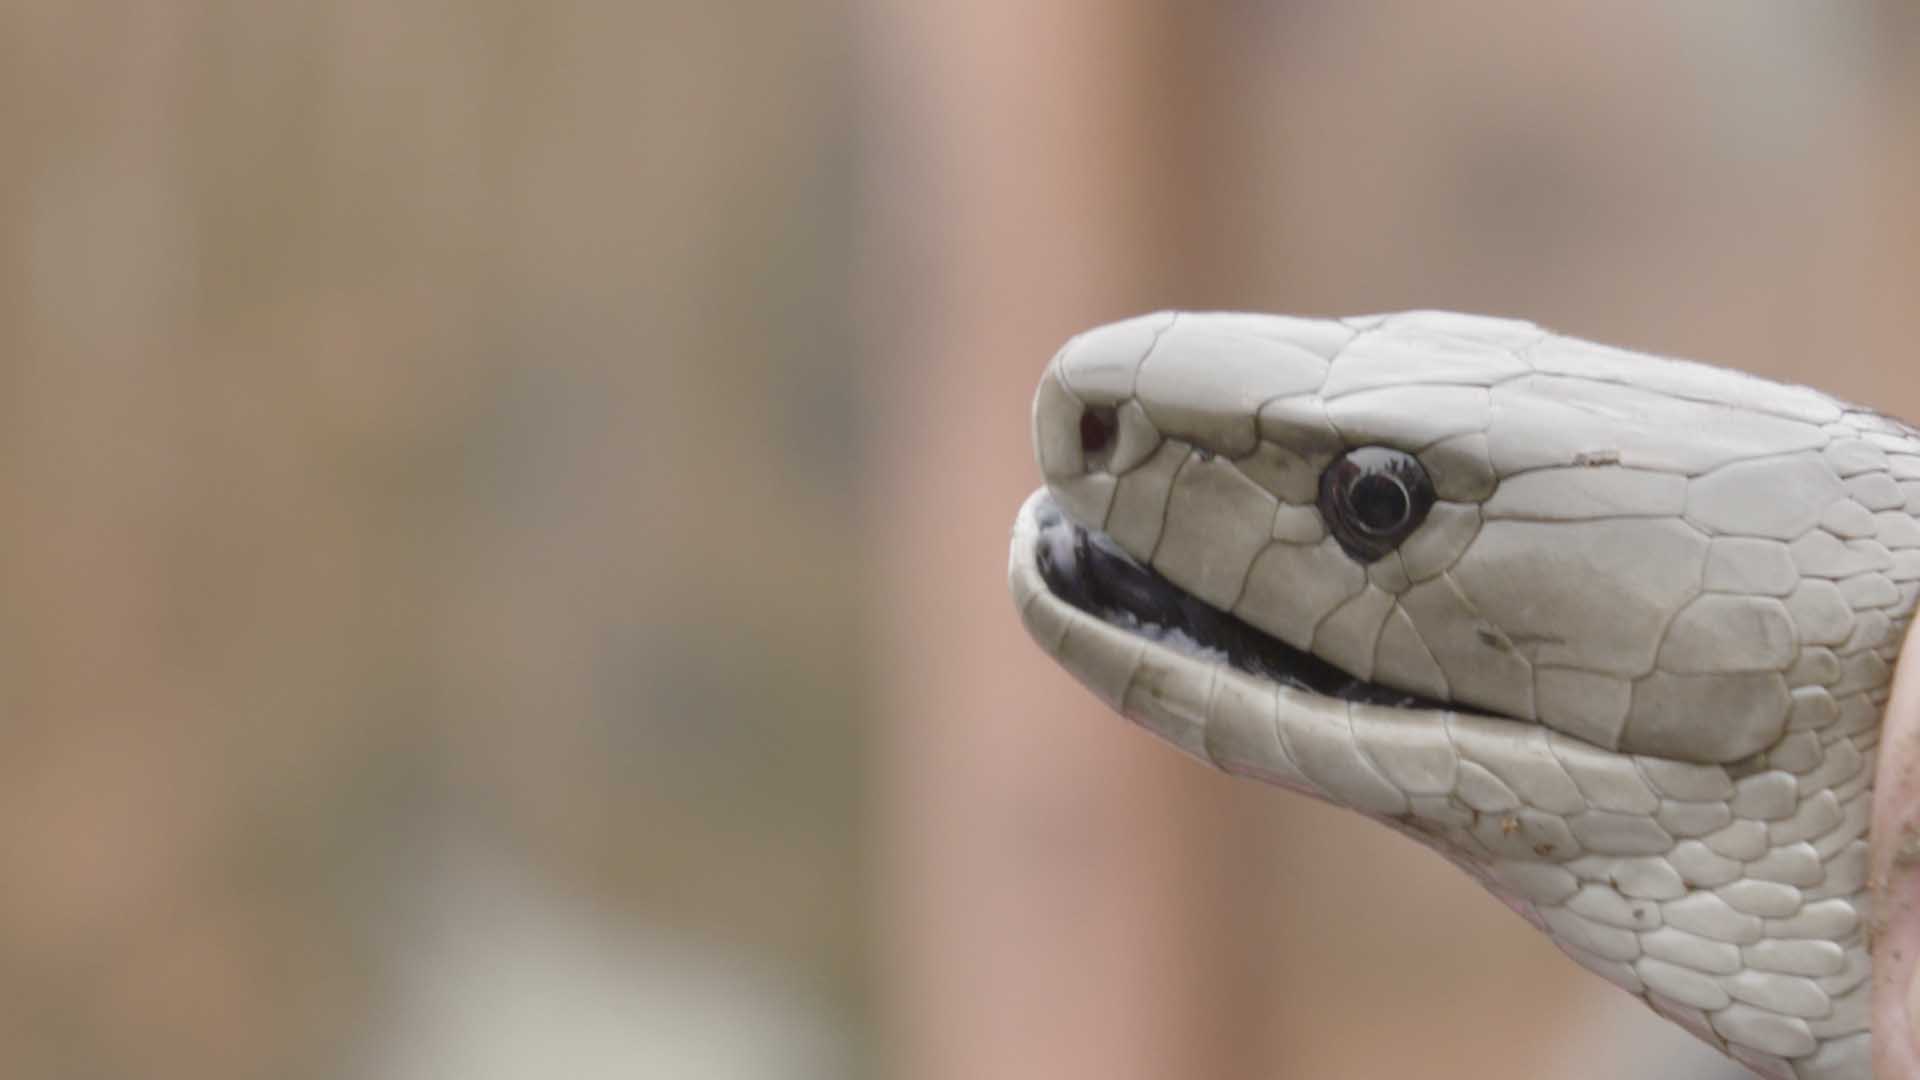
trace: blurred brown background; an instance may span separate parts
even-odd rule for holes
[[[1026,444],[1027,393],[1057,343],[1085,325],[1168,305],[1334,314],[1438,306],[1516,315],[1605,341],[1720,361],[1920,416],[1920,13],[1898,0],[1849,4],[824,0],[812,3],[23,3],[0,4],[0,878],[0,1073],[36,1077],[1237,1078],[1241,1077],[1723,1077],[1712,1058],[1573,966],[1436,857],[1332,810],[1205,772],[1104,713],[1025,642],[1003,590],[1007,523],[1035,476]]]

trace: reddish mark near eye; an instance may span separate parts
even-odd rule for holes
[[[1096,453],[1106,448],[1112,436],[1113,430],[1112,420],[1091,409],[1082,413],[1079,423],[1079,432],[1082,449],[1087,453]]]

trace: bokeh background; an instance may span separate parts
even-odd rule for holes
[[[1920,417],[1920,9],[1908,3],[1003,0],[276,2],[189,0],[125,5],[0,3],[0,1072],[19,1077],[814,1078],[1725,1077],[1723,1065],[1569,963],[1435,856],[1339,812],[1209,773],[1106,714],[1027,644],[1003,591],[1007,524],[1034,481],[1026,400],[1042,363],[1074,330],[1170,305],[1337,314],[1432,306],[1523,316],[1578,335],[1745,367]]]

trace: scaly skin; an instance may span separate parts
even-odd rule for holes
[[[1893,666],[1920,590],[1920,436],[1902,424],[1807,389],[1558,337],[1524,323],[1433,312],[1330,320],[1165,312],[1104,327],[1072,340],[1048,367],[1035,400],[1035,443],[1045,482],[1016,521],[1009,580],[1028,630],[1059,662],[1115,708],[1203,761],[1363,812],[1434,847],[1485,885],[1574,959],[1763,1075],[1788,1080],[1870,1076],[1867,848],[1875,757]],[[1357,678],[1426,698],[1420,707],[1350,704],[1235,669],[1218,654],[1088,613],[1050,593],[1037,560],[1069,520],[1110,540],[1186,592]],[[1380,561],[1365,565],[1332,537],[1316,503],[1321,473],[1347,450],[1386,446],[1417,456],[1438,494],[1428,518]],[[1088,438],[1088,413],[1111,438]]]

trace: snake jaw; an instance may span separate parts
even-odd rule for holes
[[[1476,712],[1366,680],[1345,671],[1310,652],[1292,646],[1195,597],[1128,554],[1105,534],[1091,531],[1067,518],[1047,492],[1031,508],[1036,531],[1035,560],[1049,592],[1084,612],[1201,659],[1224,664],[1267,681],[1346,702],[1414,708]]]
[[[1156,314],[1081,335],[1054,359],[1035,399],[1035,444],[1046,484],[1016,521],[1009,580],[1028,630],[1058,661],[1117,710],[1204,762],[1357,810],[1426,842],[1474,876],[1576,960],[1765,1076],[1797,1079],[1866,1077],[1868,964],[1864,935],[1866,833],[1880,708],[1920,582],[1920,438],[1904,426],[1802,389],[1550,336],[1526,324],[1424,313],[1347,323],[1246,316]],[[1330,536],[1313,503],[1322,471],[1356,445],[1392,446],[1433,475],[1437,499],[1428,518],[1387,557],[1362,567]]]

